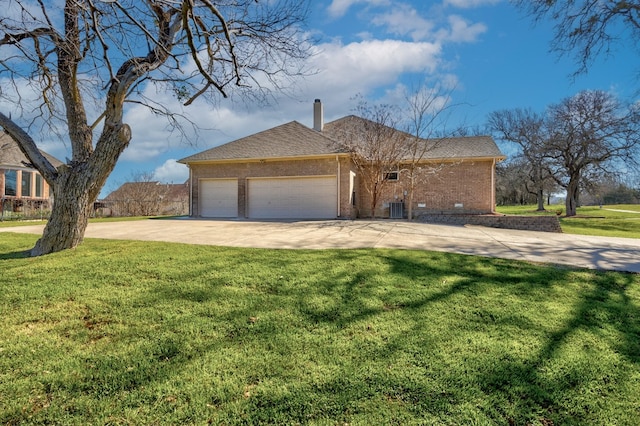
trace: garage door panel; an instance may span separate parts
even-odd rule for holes
[[[204,217],[221,218],[238,217],[238,179],[206,179],[199,182],[200,216]]]
[[[337,188],[335,175],[323,177],[299,178],[277,178],[249,179],[249,217],[260,218],[283,219],[287,218],[296,219],[336,218]]]

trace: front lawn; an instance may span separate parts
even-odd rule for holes
[[[519,425],[606,424],[636,424],[640,409],[640,275],[540,266],[512,261],[431,252],[394,250],[265,250],[122,241],[88,240],[77,249],[33,259],[23,255],[35,242],[37,236],[5,233],[0,241],[0,424],[41,424],[287,424],[323,425],[420,424],[515,424]]]

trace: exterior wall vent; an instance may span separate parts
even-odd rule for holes
[[[404,203],[402,202],[393,202],[389,203],[389,215],[390,219],[402,219],[404,216]]]

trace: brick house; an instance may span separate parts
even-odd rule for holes
[[[19,213],[27,209],[50,208],[53,200],[53,193],[47,183],[22,152],[15,141],[3,131],[0,135],[0,208],[3,215],[13,213]],[[42,150],[41,152],[51,163],[56,168],[63,163]]]
[[[321,104],[317,99],[314,105],[314,129],[293,121],[178,160],[188,165],[190,172],[190,215],[194,217],[273,219],[324,219],[370,217],[369,197],[358,177],[358,170],[350,154],[340,147],[338,128],[347,120],[357,122],[362,118],[351,116],[324,124]],[[505,158],[490,136],[442,139],[421,158],[414,176],[413,214],[428,213],[493,213],[495,205],[495,163]],[[385,177],[389,180],[384,186],[376,213],[377,217],[401,217],[407,213],[404,204],[408,183],[407,167],[400,162],[395,170],[389,170]]]

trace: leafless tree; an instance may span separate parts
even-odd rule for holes
[[[555,32],[552,44],[552,49],[563,54],[573,54],[578,64],[577,74],[586,72],[596,56],[604,55],[608,56],[612,54],[615,44],[626,38],[626,42],[632,47],[638,48],[635,40],[640,39],[640,1],[634,0],[512,0],[517,6],[531,15],[535,21],[540,21],[548,17],[555,22]]]
[[[360,98],[355,109],[357,116],[349,116],[337,121],[333,126],[325,128],[326,133],[333,137],[338,143],[340,149],[350,153],[363,187],[369,196],[369,208],[371,216],[375,218],[380,201],[380,197],[390,180],[390,175],[398,171],[406,149],[406,143],[411,136],[396,129],[400,119],[400,113],[397,107],[385,104],[371,105],[366,101]]]
[[[82,241],[93,203],[131,138],[131,128],[123,119],[126,104],[143,105],[168,118],[170,124],[177,125],[177,114],[145,95],[144,91],[151,83],[159,90],[170,90],[187,106],[200,96],[225,97],[240,92],[252,96],[265,95],[268,88],[282,89],[289,78],[303,72],[302,65],[309,52],[302,28],[307,12],[306,2],[298,0],[64,0],[62,10],[59,4],[44,0],[4,0],[0,14],[0,63],[1,95],[6,105],[17,105],[19,114],[0,112],[0,124],[16,141],[54,190],[55,202],[51,216],[42,236],[31,251],[31,255],[40,255],[74,247]],[[64,165],[56,169],[39,153],[33,136],[38,122],[64,130],[66,142],[70,144],[72,156]]]
[[[527,191],[536,195],[538,211],[544,211],[544,194],[552,177],[547,167],[548,159],[545,147],[549,140],[549,136],[544,115],[536,113],[530,109],[519,109],[493,111],[488,117],[488,126],[496,135],[497,139],[515,144],[518,148],[520,156],[525,160],[521,163],[524,171],[528,173],[528,178],[524,181]],[[532,188],[529,188],[529,181]]]
[[[542,195],[541,197],[539,183],[531,180],[531,176],[536,176],[530,163],[524,156],[520,155],[511,156],[507,161],[496,164],[496,201],[498,205],[521,205],[538,203],[538,209],[542,198],[549,204],[551,195],[559,191],[560,189],[553,179],[546,180],[542,189]]]
[[[637,156],[640,145],[640,105],[625,106],[609,93],[602,91],[584,91],[550,107],[548,112],[549,140],[545,147],[545,156],[549,159],[548,167],[557,183],[566,189],[566,216],[575,216],[578,204],[581,180],[599,172],[612,173],[611,167],[619,161],[637,165]]]
[[[159,215],[163,214],[163,209],[171,192],[172,186],[168,184],[163,184],[155,180],[152,172],[135,172],[129,177],[127,181],[121,185],[114,191],[108,195],[105,199],[113,214],[119,216],[146,216]]]
[[[402,162],[402,170],[408,174],[407,199],[407,215],[409,220],[413,220],[413,202],[416,185],[424,185],[428,183],[424,179],[434,178],[438,176],[441,169],[454,163],[434,162],[425,161],[430,153],[438,149],[446,140],[446,127],[449,110],[455,106],[451,104],[452,89],[439,85],[433,87],[421,86],[405,95],[405,109],[406,133],[411,136],[406,138]]]

